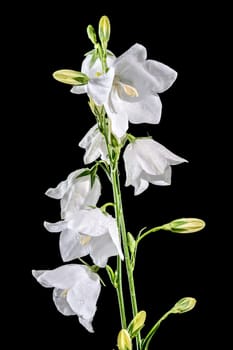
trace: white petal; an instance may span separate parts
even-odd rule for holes
[[[94,126],[89,129],[89,130],[82,139],[79,143],[79,147],[83,148],[85,149],[89,147],[92,141],[92,140],[95,136],[98,131],[98,127],[97,122]]]
[[[124,151],[123,156],[125,166],[126,176],[126,181],[125,186],[128,186],[134,183],[140,176],[142,170],[141,169],[138,163],[135,151],[132,143],[128,144]]]
[[[160,148],[158,145],[158,143],[151,139],[138,139],[133,143],[132,147],[134,148],[137,160],[138,163],[143,171],[152,175],[158,175],[164,172],[165,168],[167,167],[168,163],[166,156],[160,152]]]
[[[156,185],[163,186],[167,186],[171,184],[171,177],[172,171],[170,166],[168,166],[165,170],[165,172],[161,175],[155,176],[151,176],[149,181],[153,184]]]
[[[123,261],[124,258],[123,253],[121,247],[120,239],[120,235],[117,226],[116,219],[115,219],[110,215],[108,215],[109,222],[108,225],[108,230],[112,240],[114,244],[117,249],[118,254]]]
[[[50,197],[56,199],[61,199],[72,184],[80,173],[87,169],[80,169],[71,173],[66,180],[59,183],[57,187],[55,188],[49,188],[46,192],[45,194]]]
[[[108,222],[107,227],[108,231],[107,234],[103,235],[100,237],[95,237],[91,239],[90,246],[91,248],[90,255],[93,260],[94,264],[100,267],[105,267],[107,263],[107,261],[109,257],[119,255],[123,261],[124,258],[121,247],[118,229],[117,230],[116,220],[114,219],[109,215],[108,216]]]
[[[61,217],[67,219],[76,212],[76,211],[89,206],[95,206],[99,199],[101,192],[101,185],[98,177],[96,177],[93,186],[91,187],[91,175],[87,175],[75,179],[75,180],[61,200]]]
[[[40,284],[46,287],[54,287],[60,289],[68,289],[72,287],[77,281],[80,278],[82,278],[83,274],[86,274],[85,270],[83,270],[83,265],[73,264],[66,264],[68,265],[63,265],[53,270],[39,271],[41,270],[37,271],[33,270],[33,275],[37,280]]]
[[[176,155],[161,144],[157,142],[154,140],[149,140],[151,145],[151,149],[153,149],[154,153],[159,153],[161,157],[162,157],[166,158],[169,164],[174,165],[179,164],[185,162],[187,162],[187,160]]]
[[[111,113],[110,111],[106,113],[108,114],[108,116],[111,121],[111,126],[112,132],[115,136],[119,138],[123,137],[126,133],[128,129],[128,121],[127,114],[125,113]]]
[[[144,192],[148,187],[149,186],[149,182],[146,180],[142,178],[139,178],[141,179],[137,179],[139,180],[133,184],[135,188],[134,190],[134,194],[135,196],[140,194]]]
[[[86,56],[82,63],[81,70],[82,73],[86,74],[89,78],[93,78],[96,77],[96,73],[98,72],[101,73],[102,71],[102,65],[100,60],[99,57],[91,67],[91,62],[92,56],[91,54]]]
[[[133,58],[136,60],[135,61],[143,63],[145,60],[147,56],[147,52],[145,47],[142,45],[137,43],[132,46],[124,53],[115,60],[114,65],[116,72],[117,75],[121,73],[124,69],[125,67],[128,63],[129,58]]]
[[[44,223],[44,227],[50,232],[60,232],[65,229],[66,229],[67,225],[68,224],[64,221],[60,221],[55,223],[50,223],[45,221]]]
[[[96,311],[96,306],[97,300],[99,296],[101,287],[100,282],[98,275],[92,272],[86,268],[85,272],[79,278],[75,285],[68,291],[67,296],[67,300],[73,311],[81,318],[82,322],[81,322],[89,331],[92,330],[91,323],[93,319],[94,315]],[[82,267],[85,268],[85,266]]]
[[[171,86],[177,77],[177,73],[169,67],[159,62],[153,60],[149,60],[145,61],[146,57],[146,49],[139,45],[133,50],[129,50],[124,54],[117,59],[114,64],[116,73],[115,73],[123,84],[128,84],[134,88],[138,93],[138,97],[133,98],[122,92],[121,98],[129,102],[134,101],[140,100],[148,95],[159,93],[163,92]]]
[[[97,237],[102,235],[106,233],[107,232],[108,224],[108,217],[102,213],[102,212],[99,208],[95,208],[95,209],[84,210],[80,210],[74,217],[72,221],[71,219],[68,224],[68,228],[71,230],[93,237]]]
[[[75,315],[75,313],[71,308],[69,304],[66,299],[66,295],[67,291],[62,289],[54,288],[53,293],[53,300],[58,311],[62,313],[63,315],[67,316],[71,315]]]
[[[90,255],[92,259],[94,264],[102,268],[106,266],[109,257],[118,255],[118,252],[109,234],[106,234],[99,237],[96,237],[92,238]]]
[[[125,135],[125,134],[128,129],[128,117],[126,112],[124,109],[124,101],[121,100],[118,95],[116,89],[113,89],[106,104],[104,105],[105,107],[106,112],[108,116],[111,121],[111,125],[112,133],[119,138],[120,138]]]
[[[161,101],[158,95],[153,96],[151,95],[152,96],[147,96],[139,102],[131,103],[125,101],[121,101],[124,103],[124,110],[126,111],[128,118],[130,122],[135,124],[144,123],[157,124],[160,122],[161,116],[162,106]]]
[[[89,78],[95,78],[97,73],[102,73],[102,65],[100,59],[98,58],[92,66],[90,66],[92,55],[87,55],[85,59],[83,60],[81,68],[81,71],[86,74]],[[107,59],[107,66],[110,67],[112,66],[114,61],[115,61],[115,56],[113,55],[109,56],[108,54]]]
[[[140,194],[147,189],[149,182],[156,185],[170,185],[171,181],[171,169],[170,165],[180,164],[178,163],[186,162],[186,160],[182,158],[177,156],[173,153],[157,142],[153,140],[148,138],[138,139],[134,142],[128,145],[127,146],[124,152],[123,157],[125,163],[126,177],[126,186],[133,185],[135,189],[134,195]]]
[[[94,183],[90,189],[87,196],[86,197],[84,202],[83,203],[82,208],[85,208],[91,206],[95,206],[97,203],[99,199],[101,192],[101,186],[100,181],[98,176],[96,176]]]
[[[43,276],[46,271],[47,273],[47,270],[32,270],[32,274],[43,287],[49,288],[53,287],[52,285],[45,280],[43,280]],[[39,277],[42,276],[41,278]]]
[[[101,135],[96,135],[96,136],[89,148],[87,150],[84,156],[84,164],[88,164],[93,162],[99,158],[101,158],[101,160],[108,161],[108,153],[106,143],[103,136]]]
[[[140,100],[144,98],[148,95],[154,94],[154,78],[144,67],[145,60],[139,59],[137,55],[126,55],[122,61],[118,63],[118,59],[114,62],[115,70],[115,74],[118,78],[122,84],[126,84],[132,86],[137,92],[137,96],[132,97],[127,94],[124,90],[120,89],[120,97],[126,101],[131,102],[135,102]]]
[[[94,331],[92,324],[92,318],[89,320],[86,319],[82,317],[79,317],[79,321],[81,325],[85,328],[91,333],[95,332]]]
[[[104,137],[100,132],[96,123],[87,133],[80,142],[79,146],[85,149],[86,149],[86,151],[84,157],[84,164],[88,164],[96,160],[97,160],[100,156],[102,160],[107,160],[107,148],[106,143]]]
[[[77,85],[72,87],[70,91],[71,93],[78,94],[82,94],[87,93],[87,84],[85,85]]]
[[[80,237],[78,233],[72,230],[64,230],[61,234],[59,243],[61,256],[64,262],[70,261],[74,259],[83,257],[89,254],[90,250],[90,244],[82,245],[80,241]]]
[[[93,99],[97,105],[102,105],[106,102],[112,87],[113,80],[114,76],[114,69],[112,68],[111,67],[107,73],[95,78],[90,79],[88,83],[87,90],[88,95],[93,98]]]
[[[156,93],[160,93],[165,91],[166,90],[173,84],[177,77],[177,72],[172,69],[168,66],[160,62],[153,60],[147,60],[144,65],[145,69],[153,76],[154,82],[154,90],[152,90]]]

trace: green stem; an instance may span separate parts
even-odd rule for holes
[[[143,235],[138,236],[137,241],[136,239],[137,244],[145,237],[150,234],[150,233],[159,231],[160,230],[164,228],[162,226],[158,226],[158,227],[153,228],[149,230],[142,234]]]
[[[120,315],[121,323],[121,327],[125,329],[127,328],[127,324],[126,317],[124,299],[123,291],[122,278],[122,264],[121,260],[119,256],[117,256],[117,284],[116,289],[118,301]],[[103,129],[104,133],[103,134],[105,138],[108,154],[110,161],[111,174],[109,174],[110,179],[112,184],[113,183],[112,172],[113,163],[111,145],[111,134],[110,134],[108,126],[106,122],[105,114],[99,116],[102,121],[103,123]],[[115,192],[114,190],[114,186],[113,185],[114,205],[114,209],[117,222],[117,225],[120,233],[121,229],[120,220],[119,210],[119,206],[117,205],[118,197]]]
[[[149,344],[152,338],[159,327],[162,321],[164,320],[172,313],[170,309],[169,311],[162,316],[151,329],[147,335],[144,339],[143,341],[142,348],[144,350],[148,350]]]
[[[125,312],[124,299],[123,293],[122,278],[122,264],[121,260],[119,256],[117,256],[117,285],[116,289],[117,293],[118,301],[119,308],[121,321],[121,327],[125,329],[127,328],[126,316]]]
[[[114,167],[111,167],[111,173],[113,192],[116,210],[116,214],[117,222],[119,223],[120,227],[121,234],[124,253],[126,268],[128,280],[130,294],[133,317],[135,317],[138,312],[137,302],[136,295],[134,280],[133,271],[131,264],[129,251],[127,238],[127,234],[126,230],[122,203],[120,186],[118,166],[118,163],[116,162]],[[137,350],[141,349],[140,348],[141,342],[141,336],[139,331],[136,340]]]

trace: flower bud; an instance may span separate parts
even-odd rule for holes
[[[89,79],[88,76],[81,72],[72,70],[64,69],[63,70],[59,70],[54,72],[53,74],[53,78],[58,81],[66,84],[73,85],[83,85],[87,84]]]
[[[191,297],[186,297],[181,299],[174,305],[175,306],[171,309],[171,313],[184,313],[190,311],[195,307],[196,303],[196,299]]]
[[[188,233],[192,233],[197,232],[201,230],[205,227],[205,223],[203,220],[195,218],[180,218],[182,219],[178,219],[174,220],[167,224],[161,227],[164,229],[177,233],[185,234]]]
[[[132,341],[128,332],[126,329],[123,329],[119,332],[117,340],[117,345],[119,350],[132,350]]]
[[[137,335],[137,334],[144,326],[145,321],[146,317],[146,313],[145,311],[141,311],[137,313],[137,314],[130,323],[128,327],[129,332],[131,335],[131,337],[133,337]]]
[[[102,45],[105,50],[107,48],[107,44],[110,38],[110,34],[111,28],[109,18],[106,16],[102,16],[99,22],[99,37]]]
[[[87,29],[87,33],[88,37],[94,45],[98,42],[97,41],[95,30],[93,26],[92,25],[88,25]]]
[[[129,249],[132,256],[135,252],[136,246],[136,242],[134,237],[133,236],[130,232],[127,232],[127,236]]]

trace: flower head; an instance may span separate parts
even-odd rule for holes
[[[107,161],[108,157],[107,158],[108,153],[106,143],[104,137],[99,130],[98,126],[96,123],[87,133],[80,142],[79,145],[80,147],[85,149],[86,151],[84,157],[84,164],[88,164],[96,160],[100,157],[102,160]]]
[[[95,64],[91,66],[91,55],[87,56],[83,62],[81,71],[89,77],[88,84],[81,86],[74,86],[70,92],[81,93],[87,92],[89,96],[93,98],[97,105],[104,105],[108,116],[111,121],[113,134],[120,138],[126,133],[129,121],[136,124],[141,123],[148,123],[155,124],[159,123],[161,115],[161,102],[158,94],[168,89],[173,84],[178,74],[172,69],[166,65],[154,60],[147,60],[147,52],[145,47],[139,44],[135,44],[123,54],[117,58],[109,55],[107,63],[110,68],[106,74],[99,74],[101,71],[101,63],[99,59],[96,60]]]
[[[54,288],[53,293],[53,300],[59,312],[66,316],[73,315],[77,315],[81,324],[90,332],[93,332],[92,321],[96,311],[96,305],[101,289],[99,276],[84,265],[72,264],[61,266],[53,270],[33,270],[32,274],[43,287]]]
[[[46,195],[52,198],[60,199],[61,209],[61,218],[66,219],[73,215],[73,213],[81,209],[86,208],[90,206],[95,206],[100,196],[101,190],[101,186],[98,177],[96,177],[93,186],[91,180],[91,175],[79,176],[88,169],[80,169],[71,173],[66,180],[58,184],[56,188],[51,188],[46,191]]]
[[[147,189],[150,183],[157,185],[170,185],[171,181],[171,165],[175,165],[180,163],[187,162],[186,160],[182,158],[177,156],[173,153],[157,142],[153,140],[148,138],[138,139],[137,140],[127,145],[123,155],[125,165],[126,173],[126,186],[132,185],[135,189],[134,194],[136,195],[140,194]]]
[[[90,254],[94,264],[100,267],[105,267],[109,257],[119,255],[123,260],[123,255],[120,242],[119,233],[117,227],[116,221],[110,214],[103,214],[99,208],[89,209],[80,210],[72,216],[68,220],[55,223],[50,223],[46,222],[44,223],[47,230],[51,232],[61,232],[60,239],[60,250],[63,261],[68,261],[85,256]]]

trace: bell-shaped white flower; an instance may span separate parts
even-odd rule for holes
[[[186,160],[176,155],[154,140],[147,138],[138,139],[131,143],[128,144],[124,152],[123,157],[125,165],[126,175],[126,180],[125,187],[130,185],[134,186],[134,194],[136,195],[140,194],[147,189],[150,183],[157,185],[171,185],[171,165],[181,164],[179,163],[187,162]]]
[[[79,143],[80,147],[85,149],[86,151],[84,157],[84,163],[87,164],[91,163],[98,159],[100,157],[103,161],[108,161],[108,156],[107,158],[108,153],[106,143],[104,137],[99,130],[98,126],[96,123],[87,133]]]
[[[101,62],[98,58],[92,66],[91,61],[92,57],[91,55],[87,55],[83,62],[81,67],[81,71],[89,77],[89,82],[85,85],[80,85],[74,86],[71,90],[72,93],[80,94],[87,93],[89,97],[93,99],[98,106],[103,105],[107,100],[112,87],[114,76],[114,69],[111,67],[116,57],[113,55],[107,57],[107,64],[110,68],[106,74],[102,74],[102,69]]]
[[[80,323],[90,332],[93,332],[92,322],[97,308],[96,306],[101,288],[99,275],[89,270],[89,268],[83,265],[73,264],[67,264],[59,267],[53,270],[33,270],[32,274],[42,286],[49,288],[54,288],[53,293],[53,300],[59,312],[66,316],[77,315]]]
[[[88,209],[80,210],[74,215],[69,217],[69,220],[52,223],[45,222],[44,224],[47,230],[51,232],[61,232],[60,239],[60,250],[63,261],[70,261],[90,254],[94,264],[100,267],[105,267],[109,257],[119,255],[123,260],[123,254],[122,252],[119,234],[117,227],[116,220],[111,215],[103,213],[98,207],[94,209]]]
[[[82,173],[88,169],[80,169],[71,173],[66,180],[59,183],[56,188],[51,188],[47,190],[46,195],[52,198],[60,199],[61,211],[61,219],[67,219],[71,215],[78,210],[86,208],[91,206],[95,206],[99,199],[101,192],[101,186],[98,177],[96,177],[93,185],[91,187],[91,176],[89,175],[77,177]]]
[[[103,75],[99,75],[101,67],[99,59],[94,66],[90,67],[91,56],[87,56],[82,65],[82,72],[87,75],[95,78],[90,79],[86,86],[74,86],[71,91],[72,93],[82,93],[86,92],[93,98],[96,103],[104,104],[107,114],[111,121],[113,134],[120,138],[126,133],[129,121],[136,124],[141,123],[147,123],[156,124],[160,122],[162,105],[158,93],[162,93],[170,87],[177,77],[177,73],[172,69],[166,65],[154,60],[147,60],[147,52],[145,47],[139,44],[135,44],[123,54],[116,59],[112,58],[108,64],[110,68],[108,72]],[[100,94],[100,85],[103,91]],[[101,95],[101,100],[98,96]]]

